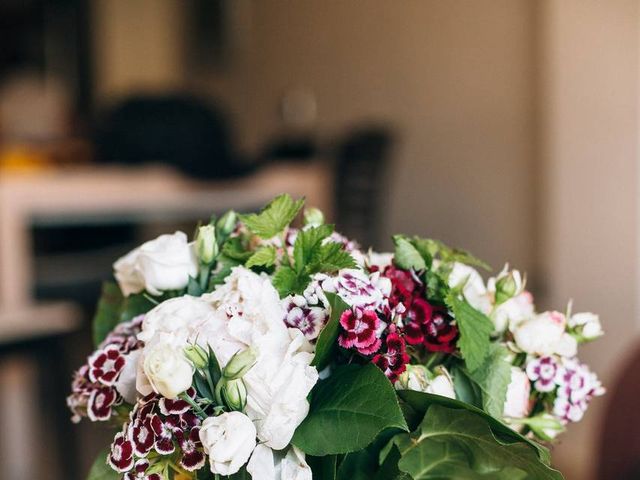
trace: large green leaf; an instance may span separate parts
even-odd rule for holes
[[[309,414],[295,432],[292,443],[306,453],[317,456],[348,453],[363,449],[373,441],[378,434],[384,430],[396,428],[404,431],[408,430],[393,387],[382,371],[372,364],[362,365],[351,365],[340,367],[327,379],[322,381],[314,388]]]
[[[522,442],[505,442],[496,438],[485,418],[472,412],[448,408],[438,405],[432,405],[428,409],[424,419],[417,430],[409,434],[398,434],[391,440],[399,451],[401,456],[398,466],[401,471],[409,474],[415,480],[439,480],[444,478],[509,480],[514,479],[529,480],[562,480],[562,475],[541,461],[535,450],[529,444]]]
[[[486,315],[472,307],[469,303],[454,292],[450,292],[446,300],[447,304],[453,313],[460,333],[460,337],[457,343],[467,366],[468,370],[472,372],[482,365],[491,348],[491,343],[490,336],[493,330],[493,323]]]
[[[336,480],[337,456],[333,455],[318,457],[307,455],[306,460],[312,471],[314,480]]]
[[[548,465],[550,462],[550,455],[548,450],[534,441],[528,439],[502,422],[481,409],[469,404],[442,396],[409,390],[399,390],[398,395],[402,402],[402,407],[409,426],[412,430],[416,428],[423,419],[428,409],[433,405],[442,406],[451,409],[464,411],[468,411],[484,419],[491,429],[495,436],[504,442],[521,442],[528,445],[532,450],[536,452],[542,462]]]
[[[124,298],[121,308],[120,317],[120,322],[125,322],[129,321],[135,317],[148,312],[156,306],[161,300],[160,298],[156,303],[148,297],[142,294],[134,294]]]
[[[329,363],[337,347],[337,340],[339,333],[339,321],[342,313],[351,307],[340,297],[336,293],[324,292],[330,304],[330,318],[318,337],[316,344],[315,356],[311,365],[317,366],[318,370],[323,370]]]
[[[121,309],[124,298],[119,288],[115,282],[104,282],[102,286],[102,291],[93,321],[93,339],[96,346],[102,342],[107,335],[119,322]]]
[[[312,258],[321,247],[324,240],[331,235],[334,230],[333,225],[325,225],[327,224],[304,229],[299,231],[295,241],[293,254],[294,260],[294,264],[296,271],[301,272],[303,271]]]
[[[294,219],[304,203],[304,199],[294,201],[288,194],[284,194],[277,197],[273,200],[258,214],[254,214],[240,215],[240,218],[253,233],[265,239],[269,239],[282,232],[289,223]]]
[[[422,270],[426,269],[427,265],[422,255],[408,239],[401,235],[395,235],[393,239],[395,247],[394,262],[398,267],[407,270],[411,269],[418,270]]]
[[[87,477],[87,480],[120,480],[121,475],[116,472],[106,463],[106,459],[109,452],[109,447],[100,452],[93,464],[91,468]]]
[[[474,371],[469,373],[470,378],[474,381],[482,392],[482,397],[483,409],[491,415],[497,418],[502,418],[507,392],[511,379],[511,364],[506,360],[508,353],[505,347],[493,343],[488,355],[482,365]]]
[[[265,267],[269,267],[275,264],[276,258],[276,250],[274,246],[266,246],[262,247],[255,251],[247,261],[245,267],[250,268],[256,266]]]

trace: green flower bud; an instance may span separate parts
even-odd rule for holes
[[[224,369],[223,374],[224,377],[229,380],[241,379],[253,366],[256,362],[256,353],[254,349],[250,347],[240,352],[235,353]]]
[[[521,422],[527,425],[533,432],[536,435],[540,438],[546,441],[552,441],[558,434],[563,432],[566,429],[558,419],[549,414],[539,414],[539,415],[526,419]]]
[[[242,411],[245,409],[247,401],[247,390],[243,380],[241,378],[230,380],[232,379],[222,378],[216,387],[216,395],[219,401],[223,403],[231,410]]]
[[[216,240],[216,228],[212,225],[206,225],[199,228],[196,238],[196,251],[199,259],[205,264],[211,264],[219,252]]]
[[[495,296],[496,304],[501,304],[521,293],[524,288],[524,281],[519,271],[515,270],[508,271],[508,266],[507,265],[495,280]]]
[[[208,355],[204,349],[197,345],[191,345],[186,347],[184,351],[185,355],[193,364],[195,368],[200,370],[206,368],[208,364]]]
[[[237,214],[232,210],[224,214],[216,223],[216,227],[222,236],[225,238],[234,231],[238,220]]]
[[[313,207],[304,210],[304,225],[318,226],[324,224],[324,215],[320,209]]]

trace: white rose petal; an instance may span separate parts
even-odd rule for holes
[[[247,466],[247,471],[251,474],[252,480],[312,480],[312,471],[306,462],[304,453],[299,450],[295,447],[291,447],[283,456],[282,452],[276,452],[264,445],[260,444],[255,449]]]
[[[202,424],[199,435],[205,451],[209,457],[211,473],[227,476],[238,472],[241,467],[248,461],[256,445],[256,429],[251,420],[241,412],[228,412],[215,417],[206,418]]]
[[[504,417],[515,418],[525,418],[529,413],[530,407],[530,403],[529,399],[531,388],[530,382],[525,372],[516,367],[511,367],[511,380],[507,392],[503,413]]]
[[[448,283],[451,288],[458,288],[462,287],[462,291],[465,298],[471,306],[480,311],[487,314],[491,311],[492,306],[490,297],[481,275],[473,268],[467,265],[456,262],[449,276]]]
[[[546,312],[521,322],[513,328],[513,334],[517,347],[526,353],[544,356],[555,354],[566,356],[571,356],[575,355],[575,350],[577,346],[575,340],[569,335],[565,333],[566,321],[564,315],[558,312]]]
[[[189,277],[197,275],[198,267],[197,261],[192,245],[188,243],[186,234],[182,232],[176,232],[172,235],[166,234],[147,242],[119,259],[114,264],[114,275],[124,295],[128,296],[145,290],[154,295],[160,295],[163,291],[181,289],[187,286]]]
[[[142,354],[142,350],[134,350],[124,356],[125,360],[125,365],[119,376],[118,380],[114,385],[116,389],[126,402],[135,405],[137,396],[136,383],[138,368],[138,363]]]

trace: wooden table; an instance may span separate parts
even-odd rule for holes
[[[112,167],[95,167],[72,170],[45,171],[20,175],[0,175],[0,310],[20,309],[32,303],[33,271],[33,254],[30,232],[33,225],[107,223],[114,220],[145,223],[151,221],[199,217],[206,219],[213,213],[233,208],[239,210],[254,208],[263,204],[278,194],[286,192],[298,197],[306,196],[308,203],[329,211],[331,206],[331,176],[329,168],[318,164],[274,164],[249,176],[234,180],[203,182],[187,178],[171,169],[163,167],[134,168]]]

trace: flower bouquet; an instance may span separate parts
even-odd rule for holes
[[[84,417],[118,427],[111,446],[97,459],[89,475],[90,480],[232,479],[283,480],[561,479],[562,475],[551,467],[548,450],[543,446],[572,422],[580,421],[591,399],[605,392],[594,374],[576,357],[578,345],[602,335],[598,317],[590,313],[537,312],[520,272],[506,268],[485,283],[476,269],[487,265],[467,253],[428,239],[396,235],[394,253],[363,252],[358,245],[335,232],[317,209],[306,210],[298,228],[292,226],[304,204],[282,194],[257,214],[228,213],[199,228],[191,244],[183,232],[161,236],[140,246],[113,264],[116,283],[105,283],[94,321],[95,351],[75,374],[68,402],[75,422]]]

